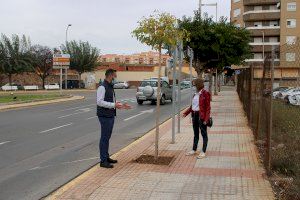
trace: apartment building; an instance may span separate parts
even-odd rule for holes
[[[159,59],[159,53],[157,52],[150,51],[148,52],[144,52],[128,55],[109,54],[103,55],[99,58],[100,62],[105,63],[111,63],[113,62],[118,63],[131,64],[154,65],[158,65]],[[165,66],[170,55],[164,54],[162,56],[162,65]]]
[[[246,61],[246,66],[254,66],[254,77],[258,78],[262,76],[262,69],[264,58],[268,53],[271,53],[273,47],[275,47],[275,78],[277,79],[290,81],[295,80],[300,76],[300,6],[300,0],[231,0],[231,21],[238,27],[245,28],[249,30],[252,36],[250,44],[252,47],[252,57]]]

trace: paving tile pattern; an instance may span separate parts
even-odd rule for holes
[[[185,152],[190,150],[192,146],[193,134],[190,119],[186,117],[182,122],[182,132],[176,135],[176,143],[171,145],[171,121],[163,124],[160,128],[160,155],[167,156],[175,156],[175,158],[169,166],[162,166],[146,164],[138,164],[131,161],[142,154],[153,154],[154,150],[154,134],[149,134],[139,141],[117,155],[119,162],[114,169],[110,170],[94,167],[84,175],[77,182],[66,189],[55,194],[50,198],[57,199],[87,199],[91,200],[104,199],[111,200],[116,199],[124,199],[178,200],[198,200],[202,199],[221,200],[273,200],[274,196],[270,184],[264,177],[265,172],[258,158],[257,150],[253,142],[253,135],[247,124],[243,109],[235,91],[224,91],[213,98],[212,107],[212,115],[214,119],[214,125],[208,132],[209,142],[207,152],[207,157],[197,161],[196,156],[186,156]],[[199,148],[203,145],[200,141]]]

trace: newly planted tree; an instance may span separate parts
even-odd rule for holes
[[[155,159],[159,158],[158,157],[158,150],[159,130],[160,118],[159,120],[160,114],[160,104],[162,96],[161,95],[161,64],[162,66],[161,57],[163,48],[168,46],[171,47],[176,45],[177,40],[183,38],[186,32],[185,31],[181,31],[176,27],[177,21],[175,17],[170,14],[166,13],[160,13],[156,11],[152,16],[151,14],[148,18],[144,18],[138,22],[138,27],[132,32],[133,36],[137,38],[140,42],[152,47],[155,50],[159,52],[159,63],[158,80],[157,99],[156,122],[155,146]]]
[[[11,39],[6,36],[7,35],[2,34],[1,36],[0,45],[0,72],[3,74],[7,75],[9,79],[9,84],[12,85],[12,76],[16,74],[30,70],[31,59],[30,52],[30,40],[23,35],[21,39],[18,35],[12,35]]]

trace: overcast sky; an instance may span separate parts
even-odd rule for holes
[[[65,30],[68,23],[72,24],[68,36],[68,40],[78,40],[89,41],[92,45],[97,47],[101,50],[101,54],[113,53],[124,54],[130,54],[151,49],[141,44],[134,38],[132,38],[131,33],[136,26],[138,20],[144,16],[148,16],[155,10],[168,12],[180,18],[184,15],[192,16],[194,11],[198,6],[198,0],[102,0],[0,0],[0,32],[7,35],[16,34],[24,34],[30,37],[33,44],[37,44],[47,45],[51,47],[57,47],[65,41]],[[203,0],[203,3],[213,3],[218,2],[218,16],[227,16],[229,19],[230,11],[230,0]],[[215,16],[215,8],[211,7],[204,7],[202,12],[208,12],[210,16]]]

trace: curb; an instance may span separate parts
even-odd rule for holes
[[[46,200],[55,200],[57,196],[59,196],[66,191],[94,172],[98,167],[98,162],[97,164],[88,169],[72,179],[68,182],[63,185],[50,193],[41,199]],[[116,159],[117,156],[123,152],[129,149],[136,144],[150,136],[154,134],[156,130],[154,126],[154,128],[150,130],[145,134],[139,138],[128,145],[124,147],[117,152],[111,156],[111,158]],[[173,118],[169,118],[160,124],[159,126],[163,126],[171,122]],[[181,113],[187,108],[186,106],[185,108],[181,110]]]
[[[73,96],[73,97],[58,99],[49,100],[33,102],[25,103],[16,104],[0,106],[0,111],[3,111],[13,109],[29,107],[41,105],[56,103],[63,102],[78,100],[81,100],[85,98],[84,96]]]

